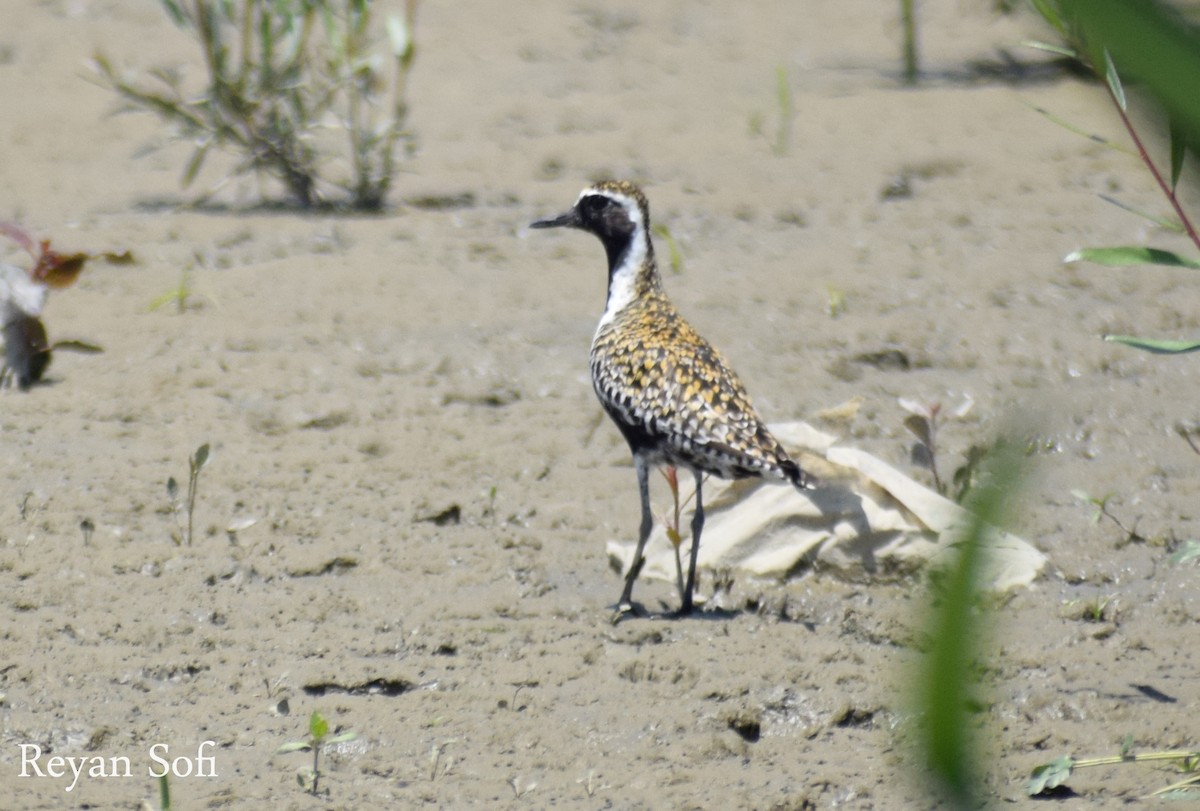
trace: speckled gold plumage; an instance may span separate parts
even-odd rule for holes
[[[761,475],[789,478],[781,465],[788,457],[757,415],[743,387],[717,351],[684,320],[662,292],[652,260],[643,267],[638,296],[598,330],[591,348],[591,369],[595,390],[606,411],[623,429],[630,428],[657,446],[649,452],[654,461],[698,469],[727,478]]]
[[[587,231],[599,237],[607,252],[609,276],[606,306],[592,343],[590,362],[594,388],[601,404],[623,434],[633,454],[641,502],[641,521],[637,545],[618,606],[618,618],[633,610],[632,590],[644,560],[643,553],[653,524],[647,471],[654,465],[666,464],[689,469],[695,477],[691,551],[686,586],[681,585],[681,614],[692,611],[699,543],[704,522],[702,487],[706,473],[728,478],[768,476],[785,480],[802,489],[814,486],[814,480],[790,459],[759,418],[743,388],[716,350],[681,317],[664,293],[654,257],[647,199],[635,185],[620,181],[605,181],[585,189],[569,212],[531,224],[535,228],[570,227]]]

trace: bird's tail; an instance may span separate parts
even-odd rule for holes
[[[809,490],[816,489],[819,483],[818,478],[805,471],[794,461],[788,459],[780,461],[780,467],[789,481],[799,490]]]

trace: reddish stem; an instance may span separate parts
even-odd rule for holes
[[[1122,106],[1110,86],[1106,82],[1106,88],[1121,118],[1143,161],[1147,166],[1164,194],[1168,199],[1187,234],[1196,247],[1200,250],[1200,236],[1182,208],[1173,189],[1166,181],[1151,158],[1129,117],[1126,111]]]

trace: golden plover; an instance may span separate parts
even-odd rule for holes
[[[698,548],[704,521],[702,481],[707,473],[726,478],[773,477],[803,489],[815,487],[815,478],[803,471],[769,432],[751,404],[743,386],[716,350],[681,317],[663,291],[651,241],[648,202],[638,187],[625,181],[605,181],[585,189],[569,212],[532,223],[533,228],[570,227],[590,232],[601,240],[609,260],[607,302],[591,346],[590,363],[594,389],[603,407],[627,440],[633,456],[641,502],[641,522],[635,554],[625,578],[617,616],[633,610],[632,589],[644,562],[644,548],[653,525],[649,496],[648,472],[654,465],[670,465],[690,470],[695,478],[695,500],[690,557],[680,614],[692,612]]]

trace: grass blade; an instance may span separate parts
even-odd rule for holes
[[[1172,191],[1176,190],[1182,171],[1187,149],[1186,139],[1176,116],[1169,115],[1168,126],[1170,146],[1171,177],[1170,181]]]
[[[1122,112],[1127,111],[1127,103],[1123,87],[1115,66],[1109,53],[1106,48],[1104,52],[1105,72],[1105,79],[1114,98]]]
[[[1157,354],[1184,354],[1200,350],[1200,341],[1161,340],[1147,339],[1132,336],[1116,335],[1105,335],[1104,340],[1110,342],[1117,343]]]
[[[930,647],[925,656],[918,682],[919,710],[924,719],[921,747],[930,774],[953,808],[979,808],[983,786],[981,760],[974,732],[980,723],[973,710],[980,705],[975,694],[982,637],[986,636],[985,618],[979,603],[981,577],[988,561],[984,539],[989,527],[999,524],[1004,508],[1017,484],[1019,459],[1015,448],[1001,442],[996,447],[985,485],[976,490],[969,504],[971,517],[957,546],[958,558],[947,573],[929,622]]]
[[[1118,246],[1114,247],[1084,248],[1067,255],[1063,261],[1067,263],[1087,261],[1106,266],[1123,266],[1145,264],[1200,269],[1200,260],[1183,257],[1170,251],[1140,246]]]

